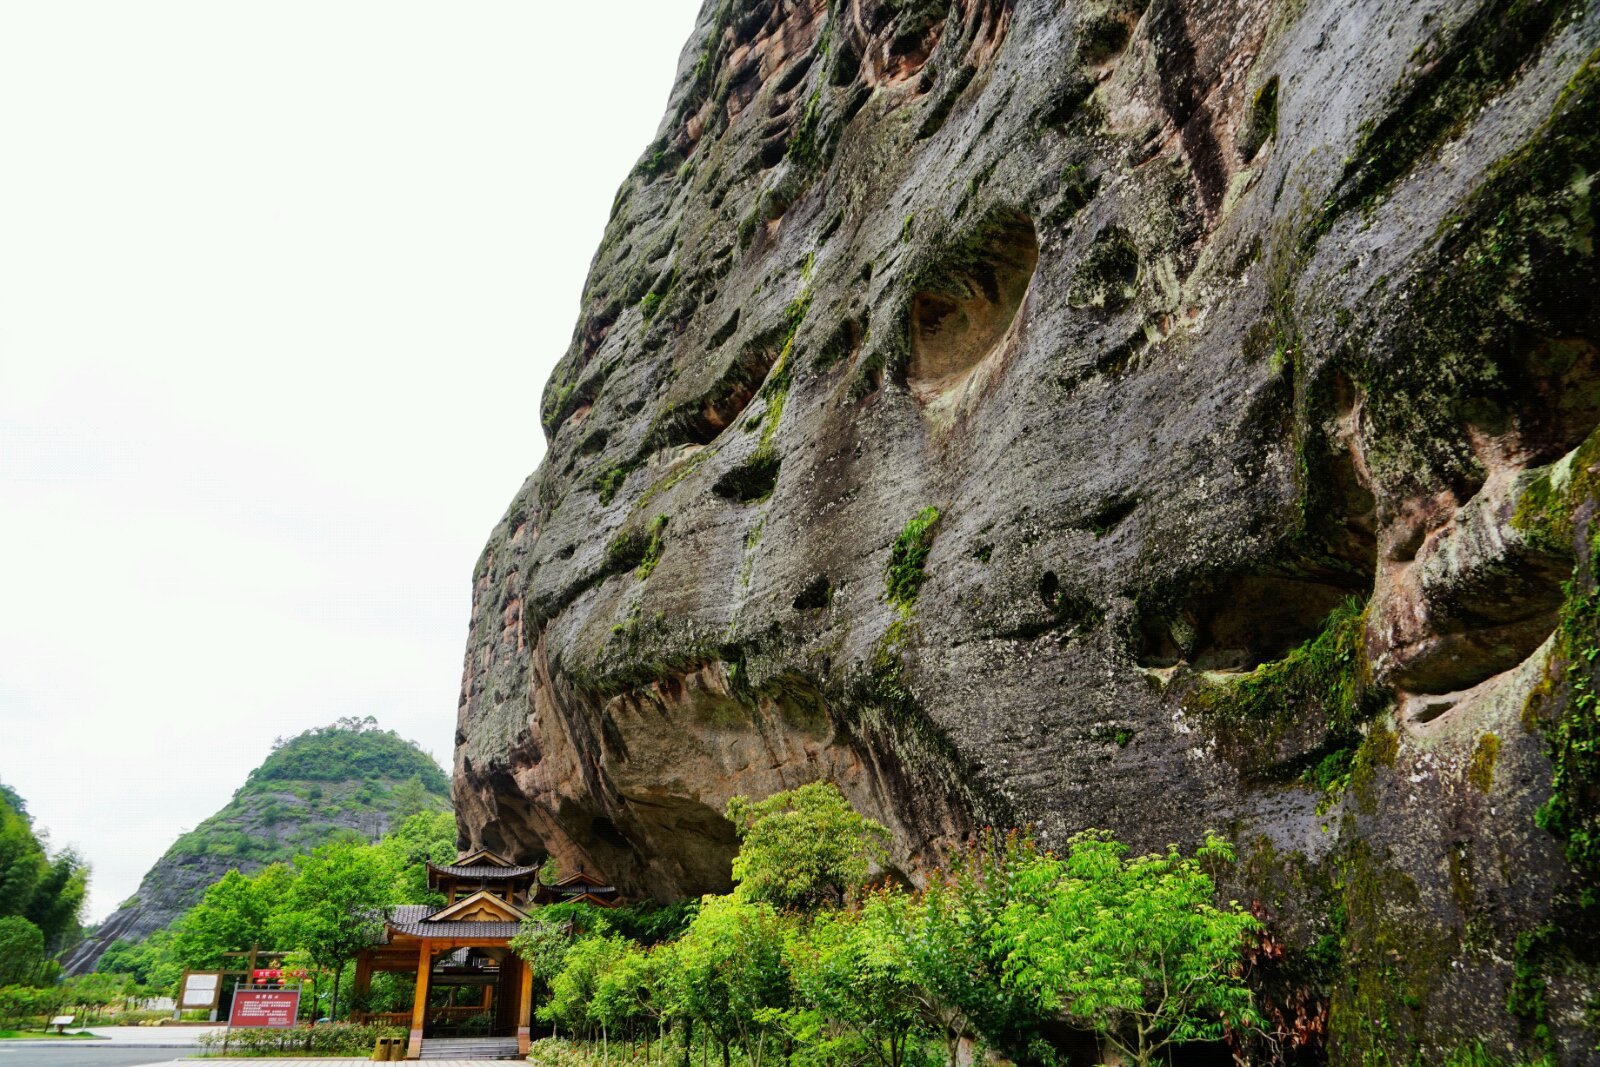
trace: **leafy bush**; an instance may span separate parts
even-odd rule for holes
[[[735,893],[704,897],[677,938],[647,946],[624,937],[603,909],[544,908],[513,943],[549,994],[539,1014],[582,1042],[543,1041],[535,1046],[530,1063],[555,1067],[634,1062],[640,1041],[657,1049],[656,1062],[691,1062],[696,1043],[703,1058],[758,1067],[781,1062],[793,1067],[928,1067],[961,1063],[968,1038],[1016,1062],[1037,1065],[1064,1062],[1050,1038],[1064,1019],[1080,1033],[1095,1031],[1129,1063],[1150,1067],[1174,1044],[1214,1040],[1257,1028],[1260,1019],[1241,977],[1243,953],[1258,922],[1232,902],[1218,906],[1210,868],[1233,861],[1228,843],[1211,835],[1189,856],[1176,849],[1137,857],[1103,831],[1080,834],[1060,856],[1037,847],[1026,834],[986,835],[919,894],[891,884],[862,894],[860,886],[882,854],[884,830],[855,812],[832,785],[816,783],[754,803],[734,797],[727,811],[743,842],[734,863]]]
[[[208,1055],[222,1054],[225,1043],[227,1054],[261,1055],[365,1056],[371,1053],[379,1038],[404,1038],[407,1032],[397,1027],[340,1023],[324,1023],[316,1026],[301,1025],[290,1028],[260,1028],[236,1029],[229,1032],[208,1032],[199,1036],[199,1043]]]
[[[0,916],[0,986],[19,984],[44,984],[49,963],[45,951],[44,935],[36,925],[21,916]]]
[[[40,989],[18,985],[0,986],[0,1025],[10,1028],[25,1020],[51,1013],[59,1003],[59,996],[56,989]]]
[[[619,1043],[608,1048],[605,1054],[585,1043],[551,1037],[532,1042],[528,1062],[533,1067],[599,1067],[602,1063],[619,1065],[642,1064],[646,1062],[644,1051],[632,1049]],[[660,1063],[659,1058],[652,1058],[649,1062]]]

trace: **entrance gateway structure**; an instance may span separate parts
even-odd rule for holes
[[[538,867],[517,865],[492,852],[482,850],[462,856],[452,866],[427,865],[428,886],[446,897],[444,906],[414,905],[397,907],[386,921],[383,940],[358,955],[355,982],[357,996],[366,997],[374,972],[416,972],[416,986],[412,1012],[359,1015],[357,1021],[409,1026],[408,1059],[423,1058],[425,1040],[440,1053],[461,1051],[470,1040],[473,1051],[525,1055],[529,1052],[532,988],[530,969],[509,946],[522,922],[546,904],[579,901],[610,908],[620,903],[615,888],[582,872],[549,884],[540,879]],[[442,990],[448,990],[447,1005],[430,1004]]]

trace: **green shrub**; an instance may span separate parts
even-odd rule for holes
[[[207,1032],[199,1036],[200,1046],[210,1055],[223,1054],[225,1044],[227,1054],[246,1056],[267,1055],[368,1056],[379,1038],[404,1038],[407,1032],[397,1027],[340,1023],[324,1023],[315,1026],[303,1025],[287,1028],[262,1028],[236,1029],[229,1032]]]

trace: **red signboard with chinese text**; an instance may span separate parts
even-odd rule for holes
[[[234,993],[229,1023],[233,1027],[291,1027],[295,1025],[300,994],[298,990],[280,991],[241,991]]]
[[[273,984],[282,982],[285,973],[280,969],[258,969],[251,972],[251,978],[252,984],[259,985]]]

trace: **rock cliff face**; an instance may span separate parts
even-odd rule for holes
[[[62,961],[69,974],[92,971],[101,955],[117,940],[137,942],[168,926],[199,901],[206,889],[232,868],[250,874],[269,863],[288,860],[345,833],[373,841],[410,813],[448,808],[449,782],[433,758],[391,731],[380,730],[369,720],[347,720],[281,741],[223,808],[177,839],[144,876],[137,891]]]
[[[722,805],[825,776],[894,832],[895,862],[911,877],[981,824],[1032,822],[1051,843],[1095,825],[1144,847],[1224,829],[1240,844],[1239,884],[1289,947],[1286,1014],[1328,1035],[1335,1061],[1437,1059],[1471,1039],[1582,1060],[1594,1045],[1600,844],[1593,510],[1600,449],[1600,320],[1591,181],[1600,165],[1599,6],[1574,0],[1311,0],[707,0],[657,138],[619,191],[569,350],[546,389],[541,413],[551,450],[495,530],[477,568],[457,738],[455,800],[468,843],[600,870],[631,893],[669,896],[723,889],[734,842]]]

